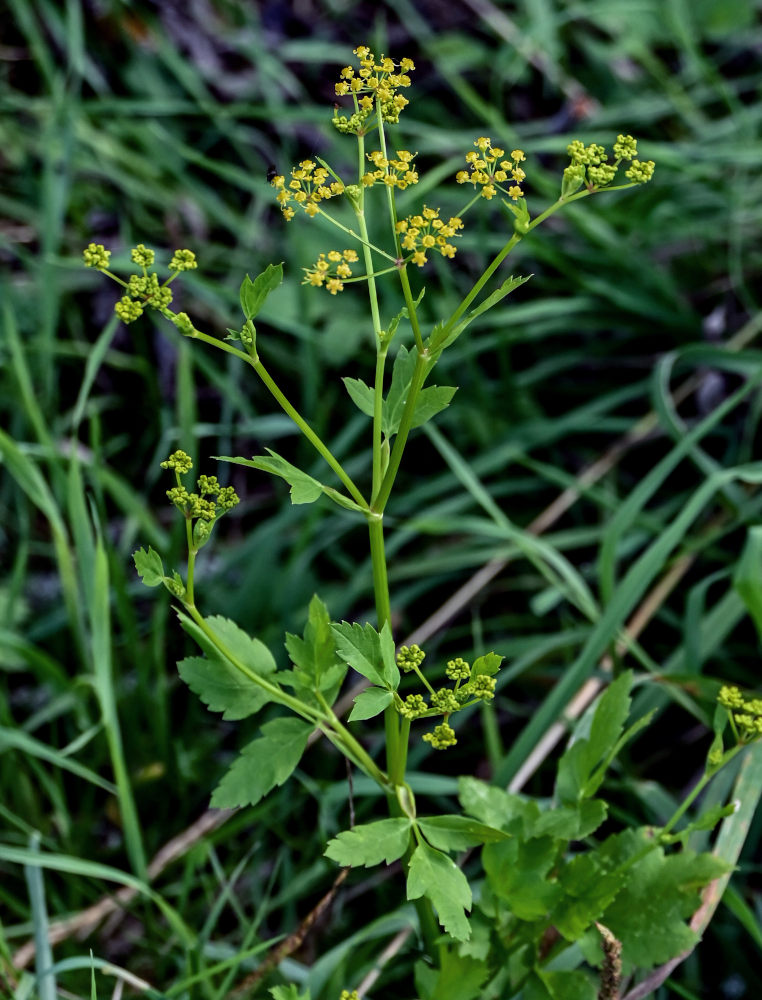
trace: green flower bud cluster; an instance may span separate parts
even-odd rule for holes
[[[431,696],[431,706],[444,715],[448,715],[457,711],[461,706],[461,702],[452,689],[446,688],[441,688]]]
[[[143,267],[147,268],[153,266],[155,255],[153,250],[145,247],[145,245],[141,243],[131,250],[131,258],[133,262],[138,264]]]
[[[449,724],[449,717],[475,701],[490,701],[495,697],[496,679],[484,672],[472,677],[472,668],[463,658],[458,657],[447,662],[444,675],[455,684],[450,687],[443,687],[435,690],[423,679],[429,692],[429,701],[421,694],[409,694],[404,700],[399,696],[395,696],[395,707],[402,717],[411,721],[419,718],[444,715],[444,723],[435,728],[433,733],[425,734],[422,738],[436,749],[444,749],[456,743],[454,733]],[[416,645],[400,647],[397,653],[397,664],[403,672],[417,671],[425,656],[424,652]]]
[[[424,734],[423,740],[431,744],[432,748],[438,750],[443,750],[455,745],[457,741],[454,730],[445,722],[435,727],[434,732]]]
[[[171,469],[175,471],[180,475],[184,475],[192,469],[192,461],[189,455],[181,450],[179,450],[170,455],[168,459],[161,463],[161,468],[166,469]]]
[[[342,990],[339,1000],[360,1000],[358,992],[354,990],[350,992],[346,990]]]
[[[651,160],[643,162],[634,159],[629,169],[625,172],[625,176],[636,183],[642,184],[650,181],[653,175],[655,167],[655,163]]]
[[[399,668],[404,672],[410,672],[421,666],[426,654],[418,645],[414,644],[409,647],[405,645],[401,646],[397,652],[396,657],[396,662]]]
[[[635,183],[646,183],[652,178],[655,166],[654,162],[649,160],[644,162],[637,160],[637,142],[632,136],[619,134],[613,146],[614,162],[609,162],[606,148],[594,142],[586,147],[581,140],[575,139],[566,147],[572,163],[564,170],[561,197],[566,199],[586,183],[590,190],[606,187],[614,181],[621,161],[632,161],[625,173],[627,179]]]
[[[148,302],[157,309],[167,308],[172,302],[172,291],[164,285],[160,286],[158,276],[153,272],[148,275],[131,275],[128,281],[127,288],[128,295],[134,299]]]
[[[101,244],[90,243],[83,253],[84,264],[106,273],[125,288],[125,293],[115,305],[115,313],[126,325],[140,318],[147,305],[166,313],[172,301],[172,293],[168,286],[180,272],[198,267],[194,252],[184,249],[176,250],[170,262],[170,276],[161,284],[155,272],[147,270],[154,266],[155,252],[141,243],[131,249],[131,261],[141,268],[142,274],[132,274],[126,282],[107,271],[111,252]],[[169,316],[181,332],[188,334],[193,333],[193,326],[185,313]]]
[[[619,134],[613,146],[613,150],[614,154],[617,159],[632,160],[637,156],[637,142],[632,136]]]
[[[606,161],[606,152],[605,147],[594,143],[587,147],[579,140],[573,140],[567,147],[567,151],[571,159],[572,164],[577,165],[588,165],[597,166]]]
[[[174,471],[177,485],[167,490],[167,496],[171,503],[180,510],[187,520],[196,522],[193,529],[193,543],[199,549],[209,538],[213,526],[217,519],[239,503],[239,498],[232,486],[222,487],[216,476],[201,475],[197,481],[198,492],[189,492],[179,478],[192,470],[192,461],[186,452],[179,450],[170,455],[168,459],[161,463],[162,468]]]
[[[429,709],[424,697],[420,694],[412,694],[407,696],[403,702],[397,706],[397,710],[403,717],[411,720],[419,718],[427,713]]]
[[[175,251],[170,263],[170,271],[179,272],[195,269],[198,267],[194,251],[186,249],[179,249]]]
[[[105,249],[104,245],[91,242],[83,252],[83,257],[85,266],[94,268],[100,270],[104,270],[109,266],[109,262],[111,251]]]
[[[115,305],[114,310],[117,316],[127,325],[141,317],[144,310],[142,305],[125,294]]]
[[[762,736],[762,698],[745,699],[740,690],[735,686],[722,686],[717,699],[719,704],[728,710],[739,742],[744,743],[750,742]]]
[[[458,696],[466,695],[467,697],[487,701],[494,699],[494,693],[496,685],[496,680],[494,677],[482,674],[474,678],[466,685],[458,690]]]
[[[446,676],[451,680],[458,681],[464,681],[469,679],[471,672],[470,665],[460,657],[448,661],[445,672]]]
[[[188,336],[193,335],[196,330],[186,312],[181,312],[172,315],[172,321],[181,334]]]

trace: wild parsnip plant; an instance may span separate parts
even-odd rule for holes
[[[442,752],[458,743],[459,714],[493,700],[504,658],[497,652],[433,662],[420,647],[394,644],[383,525],[410,433],[450,405],[456,389],[430,383],[437,362],[474,321],[531,278],[513,274],[492,285],[498,269],[521,240],[562,207],[603,192],[623,192],[649,182],[655,163],[639,159],[635,138],[619,134],[610,153],[601,145],[572,141],[557,201],[533,217],[524,196],[532,165],[521,148],[507,152],[489,137],[477,137],[453,180],[468,192],[462,208],[450,218],[430,203],[401,218],[396,194],[419,183],[415,152],[395,148],[392,129],[404,111],[415,66],[410,59],[392,60],[360,45],[340,75],[333,124],[343,140],[356,145],[356,169],[351,176],[317,157],[271,179],[284,220],[298,226],[319,215],[336,230],[336,242],[305,267],[303,282],[319,294],[368,297],[368,351],[376,351],[374,384],[346,376],[347,400],[370,418],[371,462],[365,476],[351,476],[274,379],[262,358],[254,321],[267,298],[283,282],[283,265],[273,264],[253,280],[247,275],[239,288],[243,322],[223,339],[199,330],[187,313],[172,311],[172,282],[198,265],[192,250],[175,250],[165,280],[157,272],[154,251],[140,244],[131,251],[137,271],[125,280],[109,270],[109,250],[93,242],[84,252],[85,263],[114,279],[125,289],[115,312],[127,324],[156,309],[183,335],[230,353],[248,365],[324,461],[328,482],[319,481],[272,450],[258,457],[217,457],[286,480],[292,504],[313,504],[324,497],[367,525],[376,609],[376,622],[335,621],[319,596],[312,597],[303,634],[284,637],[291,668],[279,669],[271,650],[227,618],[202,614],[194,582],[197,553],[211,540],[218,519],[239,502],[235,492],[207,473],[194,477],[190,456],[178,449],[161,465],[173,477],[166,496],[185,522],[188,558],[184,576],[150,548],[135,552],[135,566],[147,587],[165,586],[176,601],[180,624],[202,651],[178,663],[179,675],[213,712],[236,721],[277,705],[212,793],[213,807],[247,807],[290,778],[316,730],[383,791],[389,815],[338,833],[326,846],[325,855],[345,868],[400,863],[399,898],[415,903],[411,915],[423,952],[415,967],[415,995],[421,1000],[522,997],[526,1000],[604,1000],[618,996],[622,977],[645,972],[692,948],[699,934],[686,920],[699,909],[703,889],[731,868],[715,855],[690,851],[685,842],[697,830],[710,830],[735,807],[721,804],[683,820],[710,780],[762,731],[762,702],[727,686],[721,689],[702,777],[662,828],[620,828],[611,822],[603,785],[619,751],[649,723],[652,712],[630,721],[631,689],[649,681],[627,670],[616,677],[580,721],[559,761],[551,800],[513,794],[465,773],[459,781],[459,814],[421,815],[407,777],[408,747],[417,739]],[[453,311],[425,330],[418,309],[426,289],[419,276],[434,255],[455,259],[467,216],[495,205],[494,224],[506,231],[504,244]],[[333,709],[349,670],[368,682],[345,721]],[[385,760],[376,759],[366,747],[383,716]],[[305,1000],[296,985],[272,987],[275,1000]],[[400,301],[394,311],[381,310],[380,282],[387,302],[396,286]],[[349,983],[340,1000],[354,1000],[356,983]]]

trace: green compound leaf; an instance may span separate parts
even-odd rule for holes
[[[393,701],[393,693],[388,690],[376,687],[370,687],[359,694],[354,700],[354,706],[348,718],[348,722],[370,719],[380,714]]]
[[[397,433],[412,379],[417,356],[415,351],[408,351],[406,347],[400,346],[392,371],[392,379],[387,398],[383,401],[382,422],[382,431],[388,438]],[[430,386],[423,389],[419,394],[414,412],[412,428],[422,425],[448,406],[457,390],[455,387],[439,386]],[[374,417],[374,390],[360,379],[345,377],[343,381],[350,397],[355,404],[364,414]]]
[[[290,633],[286,633],[285,645],[290,658],[296,667],[301,671],[317,686],[321,673],[335,662],[335,645],[328,610],[318,595],[313,595],[308,608],[308,619],[304,629],[303,638]]]
[[[322,492],[330,499],[342,508],[355,512],[366,514],[369,508],[362,506],[351,499],[334,488],[323,485]]]
[[[471,889],[465,875],[446,854],[434,849],[424,842],[418,845],[410,859],[407,881],[407,898],[412,901],[425,895],[435,908],[440,923],[451,937],[460,941],[468,940],[471,930],[466,914],[471,909],[472,901]]]
[[[339,660],[327,608],[318,596],[314,595],[310,602],[307,621],[302,638],[290,633],[286,634],[285,647],[296,669],[287,676],[278,676],[282,683],[292,686],[309,702],[319,701],[316,696],[318,691],[329,704],[333,704],[347,671],[346,665]]]
[[[524,985],[522,992],[523,1000],[596,1000],[599,991],[590,976],[580,970],[572,970],[550,971],[536,968]]]
[[[368,622],[364,627],[357,623],[343,622],[332,626],[339,655],[345,659],[347,663],[374,684],[392,691],[398,688],[400,677],[399,670],[395,662],[394,645],[389,624],[385,623],[380,634]]]
[[[342,380],[350,397],[360,411],[368,416],[373,417],[374,411],[374,390],[363,381],[356,378],[344,377]]]
[[[465,850],[476,845],[500,841],[508,837],[507,833],[466,817],[458,815],[443,815],[426,818],[419,818],[417,822],[425,837],[433,847],[446,852]]]
[[[468,314],[468,318],[469,322],[495,306],[499,302],[509,294],[529,280],[533,275],[523,276],[511,276],[504,281],[501,285]]]
[[[214,641],[193,621],[182,613],[177,615],[184,630],[193,638],[206,653],[206,657],[189,657],[177,663],[180,676],[211,711],[222,712],[224,720],[238,720],[252,715],[271,699],[271,695],[260,687],[219,650]],[[204,619],[206,624],[216,638],[236,660],[255,674],[271,679],[277,668],[271,653],[261,641],[251,637],[230,620],[217,616]]]
[[[384,434],[389,438],[397,433],[412,380],[418,354],[401,345],[394,363],[390,388],[383,405],[382,428]],[[418,427],[446,408],[457,390],[453,387],[430,386],[420,391],[416,404],[411,428]],[[372,392],[371,394],[371,416],[372,414]]]
[[[571,942],[578,940],[604,912],[613,901],[626,883],[627,873],[615,871],[605,846],[598,850],[578,855],[565,864],[560,871],[558,880],[562,893],[551,913],[550,919],[561,935]],[[597,947],[600,956],[600,946],[598,942]]]
[[[461,777],[458,782],[458,797],[464,811],[488,826],[503,830],[519,836],[530,836],[540,815],[540,809],[536,802],[471,777]]]
[[[269,459],[263,455],[258,458],[232,458],[227,455],[214,455],[221,462],[232,462],[236,465],[245,465],[252,469],[259,469],[263,472],[270,472],[275,476],[279,476],[291,486],[291,503],[314,503],[321,495],[323,491],[323,485],[276,453],[268,447]]]
[[[311,994],[309,989],[304,993],[300,993],[294,983],[287,986],[276,986],[269,989],[270,994],[273,1000],[311,1000]]]
[[[471,674],[472,679],[481,675],[494,676],[499,670],[504,657],[492,651],[477,658],[472,665]]]
[[[400,858],[408,848],[412,823],[410,819],[403,817],[382,820],[358,826],[348,831],[343,832],[329,842],[324,855],[344,867],[373,866],[383,863],[390,864]]]
[[[608,808],[606,803],[599,799],[586,799],[577,804],[563,806],[542,812],[535,822],[533,828],[533,835],[537,837],[548,835],[558,840],[571,841],[580,840],[592,834],[606,819]]]
[[[477,1000],[482,994],[482,987],[490,971],[486,963],[468,955],[461,955],[451,949],[443,950],[441,968],[434,968],[421,961],[415,964],[415,981],[416,989],[422,1000]]]
[[[485,845],[482,852],[482,861],[490,888],[498,898],[505,900],[516,917],[520,920],[531,921],[543,918],[562,893],[556,882],[547,878],[557,862],[559,843],[549,836],[523,841],[516,837],[497,843]]]
[[[731,865],[711,854],[699,854],[686,850],[665,856],[662,847],[653,849],[630,869],[625,886],[605,912],[602,921],[623,944],[622,957],[627,966],[648,969],[663,963],[695,945],[699,935],[684,922],[699,908],[703,887],[732,869]],[[642,846],[652,843],[648,831],[640,830],[635,832]]]
[[[156,551],[149,547],[147,551],[142,548],[136,551],[133,555],[133,560],[138,574],[145,586],[154,587],[161,585],[164,581],[164,571],[162,559]]]
[[[216,788],[211,799],[211,807],[216,808],[233,808],[256,804],[275,787],[283,784],[296,768],[306,747],[308,738],[314,727],[310,723],[291,717],[273,719],[261,727],[262,735],[246,746]]]
[[[594,794],[603,779],[604,770],[599,770],[594,781],[589,780],[602,761],[608,761],[621,736],[630,707],[630,689],[632,682],[632,671],[627,671],[611,683],[592,708],[585,713],[575,729],[571,744],[559,762],[556,786],[556,795],[562,803],[572,803]]]
[[[283,269],[282,264],[274,265],[270,264],[253,282],[247,273],[241,285],[239,294],[241,307],[247,321],[252,319],[257,315],[269,294],[283,282]]]
[[[758,633],[762,636],[762,583],[760,576],[759,568],[762,563],[762,526],[754,526],[749,529],[747,539],[740,559],[736,567],[733,578],[733,586],[743,601],[756,627]]]
[[[426,344],[432,356],[432,361],[436,361],[444,350],[453,343],[473,320],[494,306],[505,297],[530,279],[532,274],[525,276],[510,276],[492,293],[463,319],[447,331],[446,324],[440,323],[435,326]]]
[[[310,602],[303,638],[286,632],[285,646],[295,669],[291,671],[280,671],[277,678],[279,682],[294,689],[298,697],[307,704],[322,705],[326,701],[330,706],[334,703],[347,672],[347,665],[338,658],[328,610],[319,597],[315,594]]]

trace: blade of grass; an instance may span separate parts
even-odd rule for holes
[[[38,864],[24,864],[24,873],[28,888],[36,950],[36,984],[39,1000],[57,1000],[57,988],[53,962],[52,950],[48,938],[48,921],[42,872]],[[37,833],[30,838],[29,852],[34,855],[40,854],[40,839]]]

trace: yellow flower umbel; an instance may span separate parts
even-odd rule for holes
[[[490,137],[479,137],[474,143],[478,151],[468,152],[465,156],[468,169],[459,171],[456,176],[456,181],[460,184],[471,183],[476,188],[480,188],[481,196],[488,200],[494,197],[499,190],[515,201],[524,196],[520,185],[527,176],[519,164],[526,159],[523,150],[516,149],[511,152],[510,159],[505,158],[505,151],[501,148],[492,146]],[[507,189],[504,184],[510,185]]]
[[[410,259],[418,266],[422,268],[428,259],[426,253],[430,250],[438,251],[442,256],[449,258],[454,257],[457,247],[448,241],[459,236],[458,230],[463,229],[463,221],[458,217],[452,217],[446,224],[439,216],[439,209],[432,209],[424,206],[421,214],[411,216],[396,223],[396,231],[401,237],[402,250],[412,251]]]
[[[364,134],[369,117],[376,113],[376,107],[380,109],[382,120],[389,123],[398,123],[400,113],[409,102],[399,91],[412,85],[408,73],[416,68],[412,60],[404,58],[398,63],[383,55],[379,58],[366,46],[360,46],[353,51],[359,62],[359,67],[346,66],[341,70],[339,82],[335,86],[336,96],[352,95],[354,102],[354,112],[351,116],[335,114],[332,122],[339,132],[351,134]]]
[[[419,176],[414,164],[415,155],[406,150],[397,150],[397,159],[387,159],[379,150],[366,154],[368,160],[373,164],[376,169],[365,173],[361,179],[365,187],[373,186],[377,181],[384,183],[388,187],[403,190],[409,186],[418,183]]]
[[[358,261],[358,254],[352,249],[347,249],[342,251],[332,250],[325,253],[321,253],[313,268],[304,268],[305,276],[302,283],[316,287],[325,287],[330,294],[335,295],[344,289],[344,280],[352,276],[351,264]]]
[[[284,175],[276,175],[270,183],[278,192],[276,196],[285,219],[290,220],[295,213],[292,203],[302,208],[308,216],[312,217],[320,211],[318,207],[320,202],[342,194],[345,189],[344,184],[337,180],[329,182],[329,171],[311,160],[303,160],[291,172],[291,179],[287,186]]]

